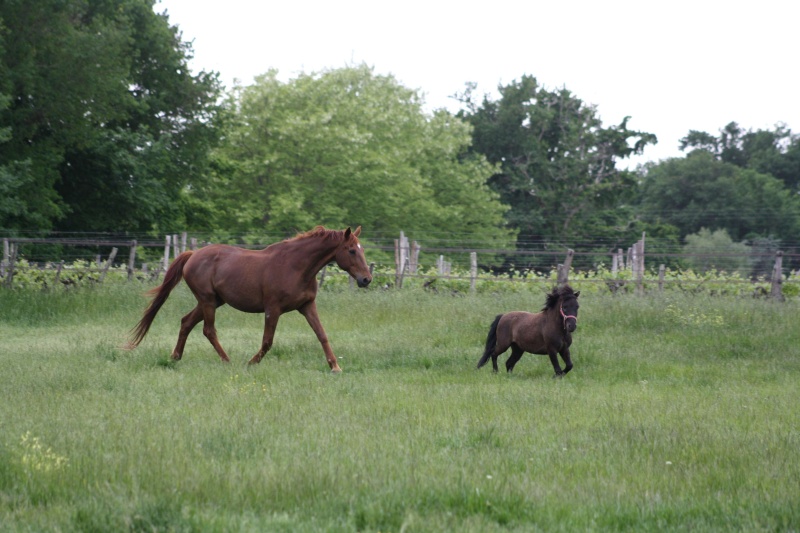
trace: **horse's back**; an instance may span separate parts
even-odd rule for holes
[[[230,272],[235,272],[243,267],[242,260],[246,255],[247,250],[229,245],[213,244],[194,251],[184,267],[184,276],[188,281],[192,279],[203,281],[207,280],[212,282],[214,277],[220,275],[226,275]]]
[[[546,318],[543,312],[533,313],[522,311],[513,311],[504,314],[498,326],[498,335],[506,335],[510,342],[518,346],[527,352],[535,354],[547,354],[546,329]]]
[[[263,262],[259,260],[258,252],[228,245],[216,244],[204,247],[194,252],[184,268],[184,279],[198,299],[215,297],[239,310],[247,312],[264,312],[264,280],[267,275]]]

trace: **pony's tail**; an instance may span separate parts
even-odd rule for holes
[[[156,315],[174,288],[181,280],[183,276],[183,269],[185,264],[192,254],[192,251],[187,251],[177,256],[166,272],[163,283],[159,286],[147,291],[147,295],[155,295],[153,299],[145,311],[142,318],[131,332],[131,337],[125,348],[130,350],[138,346],[148,332],[151,325],[154,320]]]
[[[491,356],[495,348],[497,340],[497,328],[500,320],[503,315],[499,313],[496,317],[490,327],[487,337],[485,349],[484,353],[477,365],[477,368],[481,368],[488,360]]]

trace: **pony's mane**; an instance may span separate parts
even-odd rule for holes
[[[551,292],[547,295],[545,304],[541,311],[552,309],[556,307],[560,298],[568,299],[569,297],[575,298],[575,294],[572,288],[568,285],[564,285],[562,288],[554,287]]]
[[[329,230],[320,225],[311,230],[302,233],[298,233],[295,237],[285,240],[285,242],[295,241],[315,237],[320,237],[326,240],[341,240],[344,234],[344,230]]]

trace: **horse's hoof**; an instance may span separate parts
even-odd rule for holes
[[[331,369],[331,373],[334,374],[338,374],[342,373],[342,369],[341,368],[337,366],[337,367]]]

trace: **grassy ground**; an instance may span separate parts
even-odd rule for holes
[[[72,293],[0,292],[0,531],[787,531],[800,529],[800,413],[800,333],[797,301],[782,304],[750,299],[584,295],[573,349],[574,371],[562,380],[554,380],[548,358],[526,354],[511,375],[475,370],[490,322],[496,313],[516,309],[539,310],[544,296],[515,295],[454,297],[415,292],[364,291],[320,294],[320,315],[345,373],[331,376],[314,334],[297,313],[282,317],[272,352],[254,369],[245,365],[260,343],[263,317],[221,308],[216,325],[233,364],[223,365],[198,328],[189,339],[182,362],[169,362],[180,317],[194,305],[183,285],[164,306],[144,344],[131,353],[118,350],[147,303],[136,286],[109,287]]]

